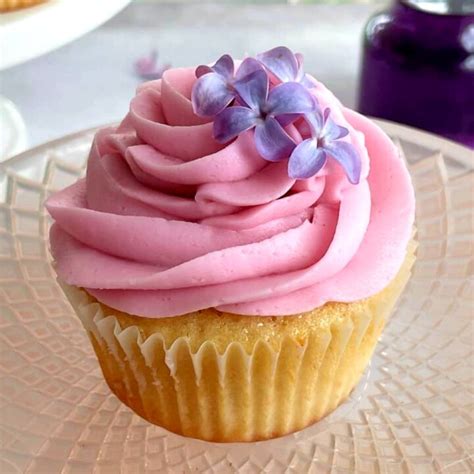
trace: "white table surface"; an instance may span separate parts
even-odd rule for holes
[[[26,121],[30,147],[88,127],[119,120],[127,111],[130,98],[140,81],[133,72],[133,61],[154,48],[158,49],[162,60],[180,66],[211,62],[224,52],[229,52],[236,57],[265,50],[282,43],[305,54],[306,69],[327,85],[347,106],[354,107],[355,103],[362,29],[369,16],[382,5],[252,5],[206,4],[202,5],[146,4],[131,5],[103,26],[70,44],[50,53],[0,73],[0,93],[15,102]]]

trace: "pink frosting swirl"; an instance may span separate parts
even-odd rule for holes
[[[285,315],[308,311],[329,301],[351,302],[372,295],[384,288],[400,269],[411,233],[414,215],[414,194],[408,173],[392,142],[374,123],[343,106],[322,84],[317,83],[313,91],[322,107],[330,107],[335,121],[350,130],[346,139],[356,147],[362,158],[362,175],[359,185],[351,185],[339,165],[331,159],[314,178],[296,181],[288,177],[287,162],[269,163],[262,159],[255,149],[252,130],[244,133],[225,147],[213,140],[212,123],[193,114],[190,98],[195,78],[194,69],[169,69],[160,80],[143,84],[132,101],[129,113],[119,127],[101,130],[96,136],[90,152],[86,178],[51,196],[45,205],[56,223],[51,228],[51,246],[59,277],[69,284],[83,287],[100,301],[119,310],[146,317],[174,316],[210,307],[244,315]],[[309,133],[301,121],[286,128],[297,143]]]

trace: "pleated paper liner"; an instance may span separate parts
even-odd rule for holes
[[[299,430],[319,420],[331,412],[347,398],[365,370],[385,323],[409,277],[414,258],[415,245],[411,243],[404,263],[397,277],[381,292],[363,301],[344,305],[345,311],[325,315],[326,324],[316,331],[309,332],[303,340],[283,336],[277,348],[262,340],[257,341],[250,352],[238,341],[239,333],[220,353],[213,341],[204,341],[197,350],[193,350],[187,338],[179,337],[167,345],[162,333],[156,332],[144,339],[139,323],[143,318],[136,317],[137,325],[122,327],[113,310],[99,303],[84,290],[60,283],[88,333],[108,385],[120,400],[145,419],[178,434],[211,441],[230,442],[263,440],[280,436]],[[179,324],[179,317],[167,319],[172,324]]]

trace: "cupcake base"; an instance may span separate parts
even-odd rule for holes
[[[301,429],[319,420],[334,410],[352,391],[366,367],[385,323],[409,277],[414,258],[415,245],[411,243],[404,263],[398,274],[386,288],[374,296],[352,303],[329,303],[310,312],[290,316],[266,317],[233,315],[210,309],[172,318],[150,319],[125,314],[101,304],[84,290],[60,283],[88,333],[108,385],[120,400],[145,419],[178,434],[211,441],[223,442],[256,441],[282,436]]]

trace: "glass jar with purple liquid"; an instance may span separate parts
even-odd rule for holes
[[[365,30],[359,97],[359,109],[363,114],[383,118],[433,132],[474,148],[474,0],[396,0],[391,8],[372,17],[367,24]]]

